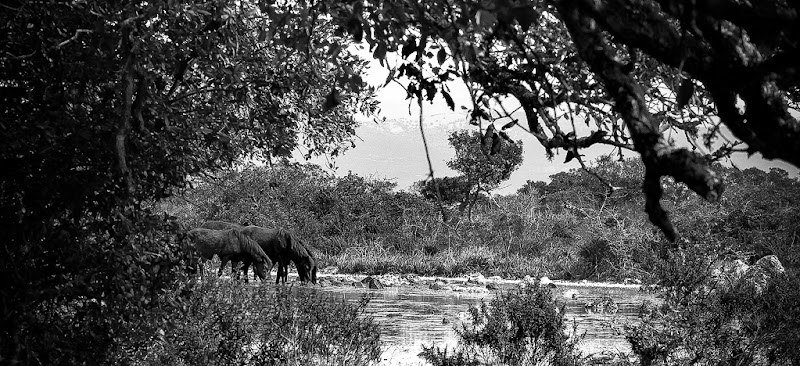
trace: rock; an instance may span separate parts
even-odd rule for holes
[[[335,274],[339,272],[339,268],[335,266],[328,266],[318,271],[322,274]]]
[[[544,276],[539,279],[539,285],[543,287],[545,287],[556,288],[556,284],[551,281],[548,277]]]
[[[626,278],[623,280],[623,284],[639,284],[643,283],[638,279]]]
[[[411,284],[415,284],[419,282],[420,280],[420,276],[416,274],[407,274],[403,276],[406,281]]]
[[[381,282],[381,281],[371,276],[369,276],[364,279],[360,282],[366,286],[367,287],[371,289],[383,289],[385,286]]]
[[[572,299],[576,299],[578,296],[578,291],[574,289],[568,289],[562,293],[562,297]]]
[[[495,283],[488,283],[486,286],[487,289],[490,290],[498,290],[500,289],[498,285]]]
[[[324,278],[320,278],[318,281],[318,285],[321,287],[328,287],[333,286],[333,284],[330,279]]]
[[[756,261],[755,265],[765,270],[769,274],[773,276],[785,273],[785,269],[781,262],[778,259],[776,255],[768,255],[763,257]]]
[[[485,277],[480,273],[475,273],[467,275],[467,283],[482,285],[485,285],[487,281]]]
[[[380,277],[379,280],[383,285],[387,287],[391,287],[401,285],[405,282],[400,276],[391,274],[387,274]]]

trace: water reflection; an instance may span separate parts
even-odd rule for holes
[[[366,310],[383,328],[382,338],[385,343],[384,365],[415,365],[424,364],[418,356],[422,345],[432,345],[453,347],[458,343],[453,329],[465,318],[468,306],[492,299],[493,293],[472,293],[430,290],[411,287],[395,287],[378,290],[350,287],[323,287],[316,290],[336,299],[355,302],[367,294],[373,298]],[[577,332],[585,335],[579,347],[583,353],[589,354],[607,351],[616,352],[630,352],[630,346],[625,340],[622,331],[626,322],[635,321],[642,302],[646,300],[653,301],[653,296],[632,287],[600,287],[575,284],[562,285],[553,291],[566,305],[567,319],[574,322]],[[585,305],[605,296],[611,297],[618,306],[617,313],[597,312]]]

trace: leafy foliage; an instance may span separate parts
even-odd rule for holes
[[[0,359],[11,363],[72,364],[104,362],[113,348],[139,345],[142,339],[126,329],[153,332],[165,321],[160,310],[181,305],[164,292],[184,280],[182,229],[175,219],[152,212],[151,204],[187,186],[191,177],[231,165],[239,157],[254,155],[266,158],[289,155],[303,137],[312,154],[333,153],[347,147],[356,123],[351,114],[374,111],[375,106],[357,74],[365,64],[347,52],[329,52],[349,42],[331,35],[333,25],[319,17],[319,9],[293,8],[295,17],[279,20],[269,6],[225,1],[195,2],[171,1],[23,3],[11,1],[0,15],[5,35],[0,42],[0,123],[6,143],[0,144],[0,158],[4,171],[0,188],[0,224],[7,231],[0,263],[2,308],[0,318]],[[338,92],[339,106],[323,109],[323,101],[333,88]],[[303,40],[280,32],[306,30]]]
[[[797,141],[798,82],[792,62],[797,52],[796,6],[770,0],[765,8],[725,0],[715,6],[699,7],[679,1],[567,0],[551,1],[523,0],[491,2],[460,1],[338,2],[329,9],[340,29],[359,41],[366,40],[374,57],[391,70],[387,82],[408,78],[407,91],[411,98],[433,100],[438,94],[454,109],[447,81],[459,76],[469,87],[473,105],[469,110],[472,124],[501,123],[509,128],[521,123],[541,143],[550,158],[554,149],[565,149],[568,158],[582,162],[579,150],[599,143],[639,152],[647,174],[643,177],[647,215],[672,242],[679,236],[660,200],[662,195],[661,177],[670,176],[710,202],[717,202],[723,193],[723,181],[708,164],[738,151],[761,152],[769,159],[781,159],[796,165],[800,164]],[[666,136],[668,130],[686,136],[693,149],[679,147]],[[717,126],[717,117],[740,141],[730,141]],[[506,109],[508,99],[517,102],[522,115]],[[397,52],[403,58],[395,65],[389,64],[389,52]],[[755,127],[747,122],[763,119],[768,121]]]

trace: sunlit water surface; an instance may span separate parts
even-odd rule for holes
[[[454,328],[463,320],[470,305],[479,304],[481,300],[490,301],[494,293],[474,293],[430,290],[407,286],[374,290],[352,287],[329,287],[317,288],[318,291],[337,299],[356,302],[368,293],[372,299],[366,310],[382,327],[382,339],[385,344],[382,365],[422,365],[426,364],[418,355],[423,345],[453,348],[458,344]],[[654,301],[653,295],[642,292],[632,286],[601,286],[586,284],[560,283],[553,294],[566,304],[566,318],[577,326],[577,332],[585,335],[578,348],[585,354],[629,352],[631,347],[625,340],[622,331],[626,323],[635,322],[641,304],[647,300]],[[618,306],[617,313],[591,312],[584,307],[585,303],[606,295],[612,297]]]

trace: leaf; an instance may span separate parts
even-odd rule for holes
[[[346,25],[348,32],[352,35],[355,42],[361,42],[363,38],[363,26],[360,20],[356,18],[353,18],[348,21]]]
[[[331,58],[336,58],[340,52],[342,48],[341,44],[337,43],[334,43],[330,45],[328,52],[328,56]]]
[[[537,131],[538,127],[538,116],[535,112],[532,116],[532,118],[528,118],[528,124],[529,132],[533,133],[533,132]]]
[[[489,141],[494,138],[494,134],[495,129],[493,124],[490,124],[487,128],[481,141],[482,146],[485,150],[489,148],[488,143],[489,145]]]
[[[341,104],[341,96],[335,86],[331,91],[331,92],[326,95],[325,101],[323,107],[323,111],[327,112],[332,109]]]
[[[480,30],[485,30],[489,29],[493,27],[497,20],[497,16],[493,13],[486,10],[481,9],[476,12],[475,20]]]
[[[501,129],[501,130],[505,130],[514,126],[519,122],[516,120],[514,120],[504,125]]]
[[[531,25],[537,22],[540,15],[538,11],[531,6],[522,6],[516,8],[514,12],[515,16],[523,31],[527,31]]]
[[[445,100],[448,106],[451,110],[454,110],[454,102],[452,98],[448,92],[444,90],[441,91],[443,97]]]
[[[387,50],[387,46],[385,42],[380,42],[376,47],[373,53],[373,58],[381,60],[381,64],[385,58]]]
[[[407,58],[408,56],[416,51],[417,47],[416,41],[413,37],[406,42],[402,48],[401,53],[403,58]]]
[[[565,163],[567,163],[574,159],[575,155],[576,156],[574,152],[571,150],[567,152],[566,158],[564,162]]]
[[[446,53],[444,49],[445,48],[443,48],[439,50],[437,54],[437,60],[439,64],[440,65],[441,65],[445,62],[447,54]]]
[[[492,139],[492,145],[490,153],[490,155],[494,155],[500,151],[503,144],[503,140],[500,135],[501,134],[494,134],[493,138]]]
[[[395,75],[397,69],[393,68],[389,71],[389,73],[384,84],[384,86],[387,86],[393,79]]]
[[[687,105],[693,94],[694,88],[694,84],[692,80],[688,78],[682,80],[677,95],[677,103],[676,108],[681,109]]]

